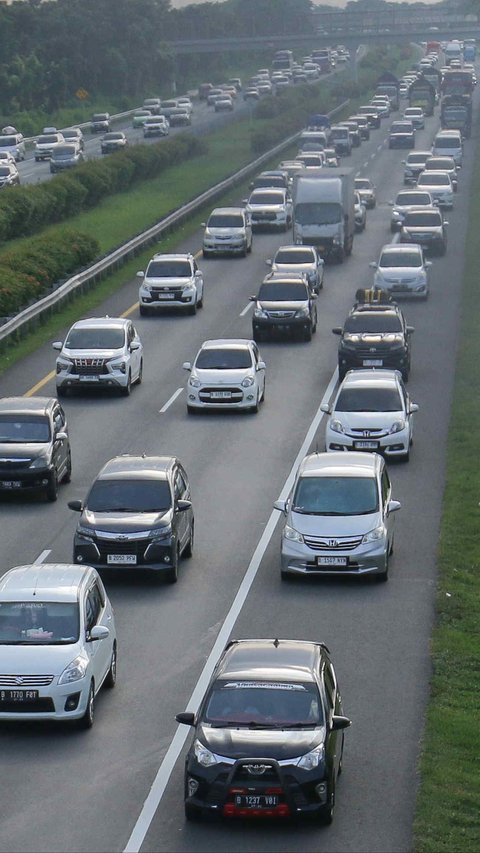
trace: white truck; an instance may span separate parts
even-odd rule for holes
[[[354,173],[352,168],[337,167],[303,170],[295,174],[293,190],[294,211],[293,218],[293,234],[295,243],[315,246],[324,258],[333,257],[341,263],[352,251],[355,227],[354,190]]]

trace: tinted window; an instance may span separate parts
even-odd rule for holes
[[[283,193],[279,192],[254,192],[250,197],[250,203],[257,204],[281,204],[285,202],[285,197]]]
[[[147,271],[147,276],[150,277],[160,278],[181,277],[189,277],[192,275],[192,271],[190,262],[185,260],[156,260],[150,262]]]
[[[248,726],[254,724],[268,728],[279,726],[308,726],[321,725],[323,721],[323,711],[317,687],[314,683],[289,683],[254,680],[232,681],[217,681],[213,686],[206,702],[203,720],[212,725],[224,725],[229,723]]]
[[[306,285],[300,281],[287,283],[277,282],[266,282],[261,285],[258,298],[261,301],[304,301],[308,299],[308,293]]]
[[[440,226],[442,222],[441,214],[437,214],[432,211],[432,213],[407,213],[403,223],[405,227],[417,227]]]
[[[276,253],[274,260],[276,264],[309,264],[314,263],[315,258],[311,249],[299,247],[290,249],[280,250]]]
[[[228,227],[242,228],[244,224],[243,216],[235,214],[212,214],[208,221],[208,227],[217,227],[230,228]]]
[[[422,262],[418,252],[403,252],[387,251],[382,253],[379,263],[379,266],[383,268],[402,267],[420,267]]]
[[[62,145],[54,151],[53,156],[55,159],[70,158],[75,155],[76,151],[76,147],[72,145],[65,145],[67,146]]]
[[[123,328],[93,328],[91,329],[73,328],[69,333],[68,337],[65,343],[65,347],[69,349],[82,349],[86,350],[105,349],[119,349],[124,346],[125,338],[125,332]]]
[[[426,192],[418,192],[416,193],[407,193],[409,194],[400,193],[397,197],[395,202],[396,206],[414,206],[419,205],[430,204],[430,200]]]
[[[0,603],[0,644],[5,645],[43,645],[66,644],[77,642],[79,637],[79,608],[77,602],[4,602]]]
[[[377,485],[374,477],[303,477],[298,482],[292,506],[293,511],[306,514],[334,516],[357,515],[369,514],[378,511],[378,502]]]
[[[444,149],[461,148],[459,141],[453,138],[439,138],[434,141],[434,148],[446,148]]]
[[[39,138],[38,141],[41,144],[54,144],[58,142],[58,137],[55,135],[44,135]]]
[[[245,348],[209,348],[201,351],[196,359],[195,366],[200,369],[215,369],[219,370],[240,369],[249,368],[252,364],[251,352]]]
[[[0,166],[0,176],[4,176],[6,177],[10,175],[11,173],[11,171],[9,167],[7,166]]]
[[[93,484],[87,500],[87,508],[94,512],[158,512],[168,510],[171,506],[171,495],[167,480],[125,479],[114,480],[100,479]]]
[[[417,154],[410,154],[407,158],[407,164],[424,164],[429,159],[429,155]]]
[[[0,147],[8,147],[15,146],[17,143],[17,138],[14,136],[0,136]]]
[[[393,333],[402,331],[402,325],[399,317],[393,314],[382,313],[375,314],[360,314],[351,316],[345,321],[344,332],[349,333]]]
[[[371,187],[371,182],[367,179],[355,179],[355,188],[358,189],[370,189]]]
[[[391,133],[409,133],[412,131],[412,127],[410,123],[393,123],[391,129]]]
[[[41,443],[48,442],[51,436],[50,425],[48,418],[17,415],[0,415],[0,443]]]
[[[335,412],[373,412],[402,411],[402,401],[399,393],[396,388],[345,388],[341,392],[335,405]]]
[[[342,209],[340,204],[327,202],[323,203],[307,202],[309,203],[298,203],[295,207],[295,221],[302,225],[316,224],[321,225],[335,224],[342,221]]]

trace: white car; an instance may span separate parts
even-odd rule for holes
[[[253,340],[239,339],[219,339],[205,342],[200,349],[193,364],[187,362],[183,364],[183,368],[190,372],[187,388],[187,412],[192,413],[200,409],[220,408],[225,409],[242,409],[257,412],[260,404],[265,398],[265,377],[266,367],[261,358],[257,344]]]
[[[462,167],[457,167],[453,158],[449,156],[434,156],[432,155],[425,164],[424,171],[443,171],[449,174],[454,192],[456,192],[458,187],[458,169]]]
[[[406,214],[411,208],[421,206],[421,207],[434,206],[433,198],[428,191],[421,189],[401,190],[397,195],[395,201],[390,202],[393,208],[391,217],[390,228],[392,233],[401,230],[404,218]]]
[[[145,272],[141,271],[137,272],[137,277],[142,279],[139,291],[139,312],[143,316],[159,310],[173,308],[180,309],[189,314],[195,315],[198,308],[203,307],[204,289],[203,273],[199,270],[194,255],[188,254],[156,254],[150,261]]]
[[[102,582],[96,570],[88,566],[64,564],[32,564],[13,568],[4,574],[0,582],[0,720],[40,720],[79,721],[82,727],[90,728],[94,721],[94,700],[102,685],[114,687],[116,681],[117,643],[113,611]]]
[[[412,151],[407,156],[406,160],[401,161],[405,168],[403,181],[405,185],[411,184],[415,185],[419,174],[423,171],[425,164],[432,156],[431,151]]]
[[[65,140],[62,133],[58,132],[53,132],[40,135],[35,143],[34,156],[35,161],[38,162],[45,159],[50,159],[53,149],[61,144],[64,144]]]
[[[400,296],[408,296],[423,299],[427,299],[429,292],[428,270],[432,265],[430,261],[425,261],[422,247],[417,244],[387,244],[382,248],[378,262],[371,262],[370,266],[376,270],[374,277],[374,287],[385,291],[396,298]]]
[[[356,190],[354,193],[354,204],[355,226],[355,231],[360,232],[364,231],[366,227],[367,213],[367,208],[365,203],[362,199]]]
[[[454,189],[451,178],[448,172],[442,171],[424,170],[419,176],[417,180],[417,188],[429,192],[435,203],[440,207],[447,209],[452,209],[454,204]]]
[[[147,117],[143,123],[143,136],[146,138],[157,136],[167,136],[169,133],[169,120],[163,115],[152,115],[154,116]]]
[[[432,154],[435,156],[452,156],[457,166],[462,165],[463,155],[463,146],[461,134],[459,130],[449,130],[445,129],[436,134],[432,147]]]
[[[203,257],[208,258],[218,254],[239,254],[244,257],[252,251],[252,226],[250,218],[244,208],[215,208],[210,215],[206,223],[202,223],[205,230],[203,240]]]
[[[268,228],[274,228],[286,231],[291,227],[293,215],[293,203],[290,195],[286,190],[279,188],[259,188],[252,191],[248,200],[244,200],[246,207],[246,211],[250,218],[253,229]]]
[[[419,409],[416,404],[411,403],[400,372],[395,370],[369,369],[348,371],[338,390],[336,397],[332,405],[322,404],[322,411],[329,415],[325,433],[325,452],[351,450],[372,451],[384,454],[386,458],[400,458],[404,461],[408,461],[413,437],[413,414]]]
[[[367,208],[368,209],[373,209],[376,205],[376,188],[370,179],[362,177],[357,177],[354,181],[354,188]]]
[[[415,129],[424,129],[425,125],[425,115],[423,109],[420,107],[409,107],[404,110],[403,119],[411,121]]]
[[[58,341],[52,344],[53,348],[59,352],[56,362],[56,384],[57,396],[63,396],[71,390],[81,388],[102,388],[119,389],[123,395],[128,396],[134,383],[141,384],[143,369],[143,347],[137,332],[131,320],[124,318],[101,317],[80,320],[71,327],[64,342]]]

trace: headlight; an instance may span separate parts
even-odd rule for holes
[[[80,535],[88,538],[91,539],[94,537],[94,533],[93,529],[90,528],[81,524],[78,524],[76,531],[76,533],[80,534]]]
[[[394,422],[390,430],[389,429],[390,434],[396,433],[402,431],[405,427],[405,420],[401,419],[395,422]]]
[[[59,370],[63,370],[67,369],[71,366],[73,362],[69,359],[64,356],[58,358],[56,363],[57,367],[57,371]]]
[[[295,541],[299,543],[303,543],[304,541],[302,534],[290,526],[286,525],[284,528],[283,533],[284,538],[291,541]]]
[[[154,540],[162,540],[168,538],[170,538],[172,534],[172,530],[171,525],[155,529],[150,532],[150,538]]]
[[[126,362],[122,360],[123,361],[112,361],[108,362],[109,366],[114,370],[119,371],[125,374],[126,372]]]
[[[264,311],[260,308],[256,308],[254,311],[254,317],[259,318],[266,318],[266,312]]]
[[[325,755],[324,745],[321,744],[310,752],[300,757],[297,762],[297,767],[307,770],[311,770],[317,768],[320,763],[324,761]]]
[[[309,315],[309,306],[305,306],[296,311],[296,316],[299,317],[308,317]]]
[[[194,753],[198,763],[205,767],[209,767],[215,765],[218,761],[217,756],[213,753],[206,747],[197,739],[196,739],[194,743]]]
[[[30,469],[34,469],[45,468],[49,466],[50,462],[48,457],[41,455],[34,459],[31,463],[29,467]]]
[[[187,293],[191,293],[194,292],[195,288],[194,284],[192,283],[188,283],[183,289],[183,294]]]
[[[335,432],[340,433],[344,433],[344,429],[342,423],[338,420],[335,419],[330,422],[330,428]]]
[[[87,662],[84,657],[79,656],[72,661],[64,670],[59,679],[58,684],[68,684],[80,680],[86,676]]]
[[[201,383],[202,384],[197,378],[191,376],[189,380],[189,385],[192,387],[197,388],[201,387]]]
[[[142,288],[148,292],[151,292],[152,288],[152,285],[147,283],[143,282],[141,286]]]
[[[245,388],[250,387],[254,384],[254,380],[255,381],[253,376],[247,376],[242,380],[241,385],[241,386]]]
[[[362,543],[368,543],[378,541],[385,537],[385,529],[383,525],[382,525],[364,535]]]

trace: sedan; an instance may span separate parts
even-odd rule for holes
[[[429,192],[425,190],[415,189],[400,191],[397,195],[395,201],[389,202],[393,207],[390,225],[391,232],[394,233],[400,230],[407,211],[411,208],[419,206],[428,206],[433,207],[433,200]]]
[[[420,208],[411,208],[405,215],[400,233],[400,243],[413,243],[420,244],[425,251],[433,254],[444,255],[447,247],[447,235],[446,228],[449,222],[444,220],[441,211],[437,209],[418,207]]]
[[[118,131],[114,131],[105,134],[102,138],[101,143],[101,153],[106,154],[121,150],[122,150],[128,146],[128,141],[124,132]]]
[[[370,266],[376,270],[374,278],[374,287],[385,291],[396,298],[400,296],[408,296],[427,300],[429,292],[428,270],[431,266],[431,262],[424,260],[422,247],[417,244],[403,245],[387,244],[382,248],[378,262],[371,262]]]
[[[329,415],[325,435],[325,448],[327,452],[346,450],[356,450],[380,452],[387,458],[400,458],[404,461],[408,461],[413,437],[413,414],[419,409],[416,404],[411,403],[399,370],[363,370],[349,371],[341,384],[333,405],[322,404],[321,410]]]
[[[258,230],[261,228],[274,228],[286,231],[289,229],[292,223],[293,211],[293,203],[291,197],[284,189],[278,188],[266,189],[268,188],[260,188],[252,191],[248,200],[244,200],[246,207],[246,212],[250,217],[253,229]]]
[[[423,171],[420,175],[417,181],[417,188],[428,191],[438,206],[447,209],[452,209],[454,204],[454,191],[452,181],[448,172],[442,171]]]
[[[367,209],[373,209],[376,205],[376,192],[375,194],[376,186],[367,178],[359,177],[355,179],[354,184],[355,190],[359,195],[363,203],[366,205]]]
[[[201,409],[219,408],[224,409],[242,409],[256,413],[265,396],[265,378],[266,366],[260,356],[257,344],[253,340],[237,339],[220,339],[207,341],[201,347],[193,364],[185,362],[182,367],[190,373],[187,388],[187,412],[193,413]]]

